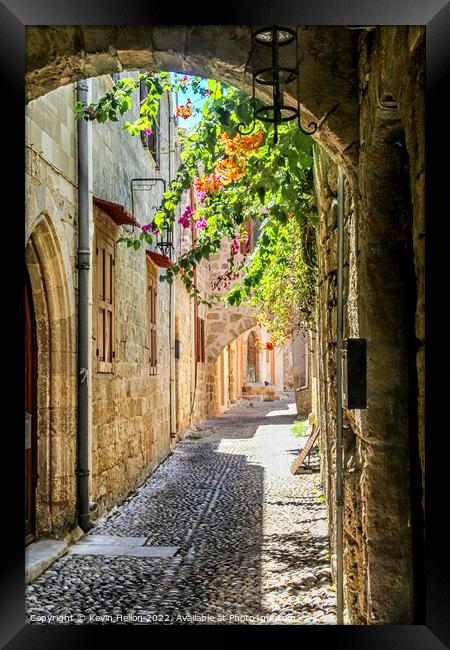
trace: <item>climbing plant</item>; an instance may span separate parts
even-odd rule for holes
[[[189,292],[208,305],[217,300],[224,300],[233,305],[247,303],[257,306],[265,320],[270,321],[273,335],[281,338],[309,316],[315,293],[315,269],[314,228],[317,218],[313,195],[311,140],[299,130],[295,121],[280,125],[277,145],[273,144],[272,126],[258,123],[252,133],[243,136],[238,130],[239,123],[250,124],[253,112],[253,102],[262,107],[262,101],[250,97],[238,89],[216,81],[161,72],[157,74],[141,73],[135,77],[122,78],[116,81],[114,88],[95,103],[78,102],[75,107],[76,117],[100,122],[115,121],[132,109],[133,92],[143,80],[149,92],[140,105],[139,116],[134,122],[125,121],[123,128],[133,136],[143,131],[150,134],[156,123],[159,102],[165,91],[187,91],[189,87],[198,100],[176,107],[176,115],[185,119],[195,112],[201,112],[201,118],[193,129],[179,131],[182,162],[174,179],[170,182],[152,222],[143,226],[141,232],[118,240],[137,250],[144,241],[152,245],[155,235],[175,222],[177,208],[185,191],[193,185],[198,196],[198,206],[194,213],[189,206],[178,221],[185,228],[195,227],[197,235],[194,247],[180,257],[159,279],[171,283],[178,273]],[[193,281],[196,265],[219,250],[224,237],[230,240],[229,268],[216,282],[216,289],[222,283],[226,288],[235,282],[226,295],[201,297]],[[250,219],[257,224],[259,233],[253,250],[243,256],[237,254],[245,248],[248,238],[246,226]]]

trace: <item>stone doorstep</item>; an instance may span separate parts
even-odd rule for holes
[[[64,555],[93,555],[131,557],[172,558],[178,551],[180,547],[166,546],[144,546],[148,537],[125,537],[105,535],[87,535],[69,546],[66,541],[54,540],[44,540],[30,544],[25,550],[25,583],[29,584],[38,577],[57,560]]]
[[[263,400],[263,396],[262,394],[258,394],[242,393],[242,398],[240,399],[244,399],[250,401],[258,401],[262,402]]]
[[[109,545],[136,546],[143,546],[147,540],[147,537],[135,537],[104,535],[92,535],[88,534],[77,542],[77,545],[93,544],[94,545]]]
[[[178,552],[179,548],[170,546],[145,546],[148,537],[137,537],[106,535],[88,535],[69,547],[68,552],[69,555],[88,555],[122,557],[137,557],[168,558],[172,557]]]
[[[25,583],[29,584],[42,574],[46,569],[58,559],[67,553],[68,549],[68,544],[63,541],[49,539],[35,542],[26,547],[25,552]]]
[[[91,543],[85,544],[79,542],[69,547],[68,555],[88,555],[122,557],[161,558],[171,558],[178,552],[179,547],[150,546],[142,546],[138,545],[134,546],[125,544],[95,544]]]

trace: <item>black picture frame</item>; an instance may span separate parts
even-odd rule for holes
[[[147,639],[155,640],[155,627],[125,626],[25,626],[24,619],[23,476],[17,468],[22,466],[23,319],[20,305],[23,283],[23,267],[19,252],[23,243],[24,167],[24,130],[25,26],[30,25],[87,25],[194,24],[198,18],[198,24],[262,24],[383,25],[426,24],[426,75],[427,79],[426,150],[427,272],[427,307],[427,397],[426,607],[426,625],[370,626],[294,626],[292,640],[300,645],[307,634],[316,645],[328,644],[338,649],[437,650],[447,647],[450,639],[448,542],[445,531],[448,464],[446,412],[448,382],[437,380],[439,367],[449,368],[445,358],[448,327],[445,284],[439,285],[439,278],[446,280],[447,243],[450,239],[444,232],[449,220],[449,138],[447,125],[450,51],[450,4],[442,0],[378,0],[352,0],[330,3],[326,0],[304,3],[293,0],[279,0],[275,3],[247,0],[216,7],[219,15],[213,15],[211,8],[186,4],[178,10],[168,4],[139,0],[99,0],[95,3],[81,0],[71,4],[53,0],[32,3],[27,0],[4,0],[0,5],[0,62],[1,68],[3,133],[12,136],[12,145],[3,140],[2,173],[4,232],[3,259],[4,269],[2,286],[6,304],[0,320],[5,358],[3,368],[5,382],[2,490],[2,567],[0,582],[0,644],[12,650],[23,648],[84,648],[103,643],[113,628],[114,641],[124,642],[147,629]],[[262,629],[251,626],[224,626],[212,629],[225,640],[237,635],[242,642],[252,642]],[[183,643],[189,642],[191,633],[198,634],[198,626],[182,626]],[[171,641],[175,628],[159,628],[165,643]],[[270,631],[284,637],[286,626]],[[11,208],[4,207],[7,198],[12,199]],[[269,628],[263,627],[263,634],[266,639]],[[4,470],[14,468],[10,476]],[[12,426],[4,426],[9,418]]]

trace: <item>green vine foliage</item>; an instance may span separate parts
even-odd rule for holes
[[[256,306],[275,338],[281,339],[303,321],[308,320],[314,302],[316,267],[314,227],[318,221],[313,192],[312,153],[311,139],[300,131],[296,121],[280,124],[278,143],[273,144],[273,126],[257,122],[254,133],[261,133],[260,146],[245,156],[245,173],[220,188],[205,194],[203,203],[199,203],[195,215],[195,220],[205,220],[207,226],[199,231],[194,247],[178,258],[160,279],[171,283],[178,273],[188,290],[200,302],[210,305],[220,299],[231,305],[250,304]],[[141,103],[139,116],[133,123],[126,121],[124,127],[133,137],[143,130],[155,128],[159,102],[165,92],[192,89],[202,102],[201,119],[192,130],[179,132],[182,163],[164,195],[151,227],[131,237],[121,237],[120,241],[137,250],[145,240],[150,246],[154,240],[153,230],[172,226],[176,218],[176,210],[185,191],[191,187],[196,178],[214,173],[217,164],[227,159],[221,136],[236,137],[239,124],[251,126],[254,106],[264,106],[261,101],[250,97],[238,89],[213,80],[206,81],[198,77],[172,77],[167,71],[157,74],[141,73],[135,78],[120,78],[112,90],[93,104],[76,103],[75,117],[98,122],[116,121],[132,108],[133,93],[144,80],[149,93]],[[243,241],[245,224],[250,218],[259,225],[259,235],[253,251],[238,266],[232,249],[229,259],[230,267],[225,279],[239,278],[225,296],[212,295],[202,298],[193,284],[194,271],[201,259],[208,259],[219,250],[224,237]]]

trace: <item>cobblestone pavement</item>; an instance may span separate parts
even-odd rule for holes
[[[149,558],[66,555],[58,560],[26,589],[27,622],[41,624],[314,624],[335,623],[335,595],[331,583],[329,543],[325,507],[320,498],[319,473],[292,475],[288,468],[306,439],[294,436],[290,429],[295,417],[295,406],[285,399],[274,402],[256,403],[252,406],[239,404],[225,414],[202,425],[199,439],[187,439],[177,444],[175,450],[140,488],[89,533],[94,535],[145,536],[147,545],[178,546],[180,551],[172,558]],[[311,460],[318,466],[317,451]]]

